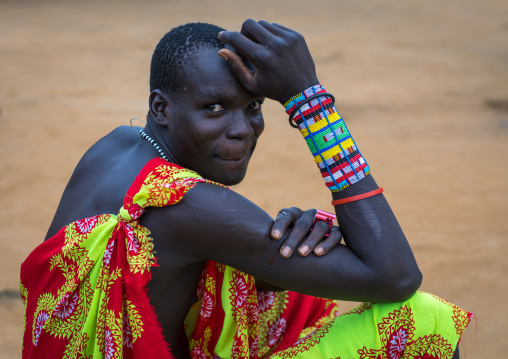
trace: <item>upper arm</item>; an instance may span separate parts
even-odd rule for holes
[[[261,280],[276,286],[303,293],[322,297],[352,300],[384,301],[375,295],[388,283],[379,280],[382,276],[360,260],[347,246],[341,245],[325,256],[319,257],[312,254],[306,257],[295,255],[284,259],[279,253],[280,242],[271,238],[270,231],[274,220],[259,207],[233,191],[210,184],[197,184],[195,188],[190,190],[179,204],[157,209],[151,209],[150,219],[145,223],[159,242],[163,236],[170,241],[173,249],[179,251],[183,255],[196,261],[211,260],[223,263],[252,275]]]

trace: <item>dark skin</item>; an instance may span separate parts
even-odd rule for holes
[[[304,212],[295,208],[282,210],[275,221],[259,207],[231,190],[203,182],[187,193],[181,202],[173,206],[148,209],[139,222],[152,231],[159,267],[152,269],[152,279],[148,286],[151,300],[174,354],[179,358],[189,358],[189,350],[182,323],[193,302],[203,266],[208,259],[218,261],[255,276],[257,285],[266,288],[281,288],[322,297],[357,301],[394,302],[409,298],[420,285],[421,275],[405,237],[383,195],[335,207],[341,231],[335,226],[323,242],[328,226],[321,222],[308,234],[315,211]],[[247,20],[241,32],[222,32],[219,38],[236,49],[252,62],[257,71],[251,72],[234,52],[224,49],[219,51],[203,48],[188,62],[184,86],[178,95],[169,95],[157,89],[150,94],[147,133],[159,143],[172,162],[196,171],[204,177],[228,185],[243,181],[251,155],[264,126],[260,103],[267,97],[283,103],[291,96],[317,83],[313,61],[302,36],[279,25]],[[159,155],[153,146],[140,138],[137,130],[124,125],[96,143],[81,159],[65,191],[47,237],[54,235],[58,229],[75,220],[103,213],[117,213],[128,188],[145,163]],[[339,193],[333,193],[333,199],[343,198],[378,188],[372,176],[367,178]],[[345,243],[338,245],[342,233]],[[290,255],[298,249],[301,255]]]

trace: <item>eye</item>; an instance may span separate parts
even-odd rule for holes
[[[220,104],[216,103],[214,104],[210,104],[205,107],[208,110],[212,112],[216,112],[225,111],[225,108]]]
[[[263,102],[262,100],[255,100],[248,105],[247,109],[250,110],[254,110],[256,111],[261,110],[261,106]]]

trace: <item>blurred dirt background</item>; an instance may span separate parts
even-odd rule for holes
[[[147,109],[149,64],[152,52],[160,37],[173,27],[191,21],[211,22],[236,31],[246,18],[263,19],[289,26],[304,34],[315,59],[320,80],[335,97],[340,110],[407,235],[424,275],[422,290],[433,292],[477,314],[477,319],[466,332],[461,348],[465,358],[502,358],[508,353],[506,304],[508,292],[508,177],[508,2],[502,0],[402,1],[300,1],[235,1],[231,0],[143,1],[52,1],[0,0],[0,171],[0,358],[19,358],[23,312],[17,289],[20,263],[45,235],[62,192],[73,169],[83,152],[96,140],[117,126],[128,124],[131,117],[145,118]],[[278,103],[265,103],[266,129],[245,181],[235,189],[274,215],[285,206],[331,210],[330,197],[298,132],[288,126],[286,114]],[[344,302],[344,310],[353,304]]]

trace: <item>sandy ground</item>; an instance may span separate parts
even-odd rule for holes
[[[0,358],[19,358],[23,313],[17,292],[19,265],[44,236],[65,185],[80,156],[94,141],[117,126],[128,124],[131,117],[144,117],[147,109],[149,62],[154,46],[162,35],[172,27],[190,21],[207,21],[237,30],[246,17],[282,23],[303,33],[314,55],[321,82],[336,96],[338,107],[407,234],[424,275],[423,290],[430,291],[476,313],[477,319],[466,333],[462,349],[467,358],[502,358],[508,351],[506,315],[503,308],[508,292],[508,218],[508,159],[508,3],[504,0],[403,2],[399,1],[318,1],[311,8],[302,1],[159,1],[8,1],[0,1],[0,137],[1,160],[0,195]],[[265,104],[266,130],[245,181],[235,189],[274,215],[285,206],[331,210],[330,198],[297,131],[290,129],[282,108],[276,103]]]

